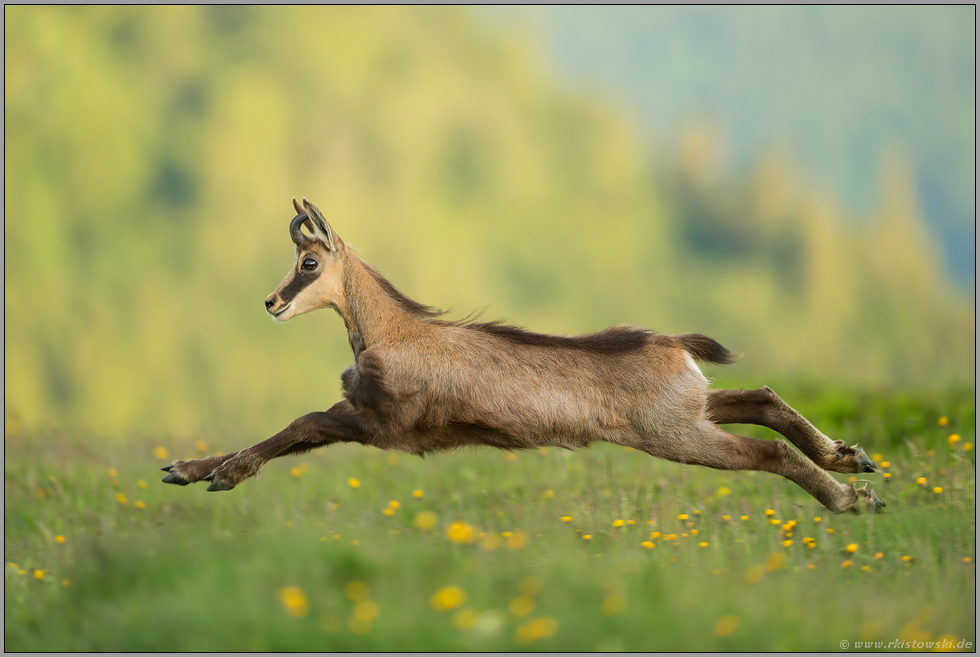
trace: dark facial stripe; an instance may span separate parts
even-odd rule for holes
[[[281,303],[287,304],[291,302],[300,292],[314,282],[318,278],[319,273],[296,272],[290,282],[285,286],[280,294]]]

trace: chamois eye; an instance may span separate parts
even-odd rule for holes
[[[302,264],[302,269],[310,271],[316,269],[318,263],[314,260],[309,258],[304,260]]]

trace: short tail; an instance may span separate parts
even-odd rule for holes
[[[698,361],[719,364],[731,364],[738,356],[730,352],[723,346],[711,338],[701,334],[689,333],[675,336],[681,343],[685,351]]]

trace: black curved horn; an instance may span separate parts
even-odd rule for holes
[[[300,246],[309,239],[302,231],[301,228],[302,224],[309,218],[307,213],[302,213],[295,216],[290,222],[289,231],[291,238],[297,246]]]

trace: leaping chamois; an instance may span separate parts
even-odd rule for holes
[[[294,199],[295,215],[288,229],[295,246],[296,264],[265,302],[267,312],[280,322],[329,306],[344,319],[355,361],[341,376],[345,398],[326,411],[303,415],[273,437],[236,453],[173,463],[163,482],[183,485],[209,480],[208,491],[226,491],[255,475],[268,460],[339,442],[353,442],[420,455],[466,445],[485,445],[510,450],[547,446],[574,448],[601,441],[628,446],[671,461],[726,470],[755,470],[775,473],[795,482],[833,512],[880,510],[886,504],[871,490],[837,482],[827,471],[842,473],[874,472],[874,464],[861,448],[830,440],[767,387],[756,390],[712,390],[695,361],[729,364],[735,357],[715,340],[699,334],[665,335],[634,326],[615,326],[594,334],[571,337],[539,334],[494,322],[438,320],[441,313],[404,296],[390,282],[346,247],[315,205],[304,199],[302,206]],[[801,451],[802,455],[780,440],[751,439],[726,432],[717,425],[740,423],[762,425],[781,433]]]

